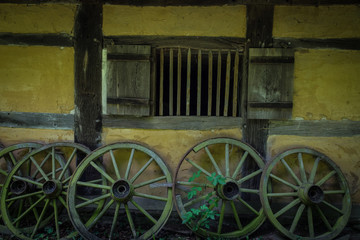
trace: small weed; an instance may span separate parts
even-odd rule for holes
[[[188,223],[192,225],[192,230],[197,231],[201,227],[208,229],[210,229],[210,220],[215,220],[215,216],[216,217],[220,215],[215,211],[213,209],[218,206],[219,198],[215,195],[209,193],[205,199],[205,203],[198,208],[192,208],[182,216],[183,220],[182,223],[184,224]],[[218,184],[223,185],[225,184],[225,178],[222,176],[212,172],[211,176],[207,176],[207,180],[214,186],[217,186]],[[188,200],[190,200],[197,196],[201,191],[203,191],[202,187],[198,186],[193,186],[187,196]],[[192,182],[201,175],[201,171],[197,171],[189,178],[189,182]]]

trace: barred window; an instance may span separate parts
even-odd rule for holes
[[[155,111],[155,116],[223,116],[240,117],[240,84],[241,70],[242,62],[241,53],[233,49],[216,49],[184,48],[179,47],[175,48],[156,48],[156,68]]]

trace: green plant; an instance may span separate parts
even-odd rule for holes
[[[182,223],[185,224],[187,223],[191,225],[193,231],[197,231],[200,227],[204,227],[208,229],[210,228],[210,220],[215,220],[215,217],[220,216],[213,208],[218,207],[219,197],[210,193],[206,197],[203,205],[199,206],[199,208],[192,208],[184,214],[182,216],[183,220]],[[212,173],[211,176],[207,176],[207,179],[215,188],[218,184],[223,185],[226,183],[224,177],[215,173]],[[190,200],[197,196],[204,189],[200,186],[194,186],[188,193],[187,197],[189,201]],[[189,178],[189,182],[193,182],[195,179],[200,177],[202,171],[197,171]],[[206,187],[206,183],[204,186]]]

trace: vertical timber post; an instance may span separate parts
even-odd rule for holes
[[[273,43],[272,33],[273,25],[274,5],[247,5],[246,49],[244,62],[248,63],[249,56],[248,55],[248,48],[265,48],[272,47]],[[243,140],[253,147],[264,157],[266,156],[267,141],[268,135],[269,120],[263,119],[248,119],[245,111],[245,124],[243,130]],[[253,181],[248,183],[257,188],[259,185],[260,178],[256,179],[254,177]],[[253,172],[257,166],[249,166],[244,166],[243,171],[247,172],[248,171]],[[248,71],[248,64],[244,64],[245,66],[244,71]],[[244,107],[247,105],[247,97],[245,97]],[[242,86],[247,88],[247,83]],[[248,81],[246,77],[245,81]]]
[[[74,129],[74,136],[75,142],[83,144],[93,150],[97,148],[101,142],[102,118],[102,56],[102,44],[103,40],[102,31],[102,5],[101,1],[91,1],[91,3],[85,3],[85,1],[78,6],[74,29],[75,39],[74,50],[75,48],[75,64],[74,68],[75,74],[75,106]],[[84,181],[94,177],[95,170],[91,169],[86,175]],[[77,163],[82,160],[77,158]]]

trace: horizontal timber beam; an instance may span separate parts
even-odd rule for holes
[[[302,38],[298,39],[294,38],[274,38],[274,47],[291,48],[300,48],[319,49],[332,48],[350,50],[360,50],[360,39],[358,38],[336,39],[314,39]]]
[[[308,120],[299,120],[277,121],[273,120],[275,121],[270,121],[269,130],[269,135],[288,135],[307,136],[330,137],[342,137],[360,135],[360,121],[356,121],[344,120],[341,121],[325,120],[312,121]]]
[[[177,37],[163,36],[165,37],[153,36],[104,36],[104,44],[107,45],[125,45],[129,44],[136,45],[143,45],[145,44],[150,45],[153,47],[175,47],[182,46],[180,47],[201,48],[203,49],[206,48],[212,49],[217,48],[233,48],[243,50],[245,43],[245,38],[227,37],[205,37],[191,36],[183,37],[181,36]]]
[[[72,47],[74,44],[73,38],[71,35],[65,34],[29,34],[7,33],[0,33],[0,45],[34,45],[51,46],[55,46]]]
[[[187,130],[200,130],[242,127],[244,123],[242,118],[226,117],[171,117],[141,117],[119,116],[112,116],[108,115],[103,117],[103,126],[113,128],[128,128],[151,129],[164,129]],[[332,136],[336,137],[360,135],[360,121],[341,120],[343,121],[319,120],[311,121],[309,120],[270,120],[269,135],[287,135],[310,136]],[[72,130],[74,125],[74,115],[70,114],[42,113],[18,112],[0,112],[0,127],[27,128],[52,129],[67,129]]]
[[[91,3],[101,3],[121,5],[148,6],[210,6],[233,5],[310,5],[314,6],[325,5],[340,5],[359,4],[359,0],[195,0],[197,1],[191,0],[139,0],[135,1],[131,0],[0,0],[0,3],[32,4],[51,3],[67,3],[78,4],[82,2]]]
[[[222,129],[237,128],[242,127],[243,123],[242,118],[230,117],[181,117],[177,116],[173,117],[127,117],[123,116],[119,117],[115,116],[103,116],[103,126],[113,128],[126,128],[149,129],[162,129],[185,130],[201,130]]]
[[[74,115],[70,114],[41,113],[19,112],[0,112],[0,127],[26,128],[54,129],[59,129],[72,130],[74,125]]]

